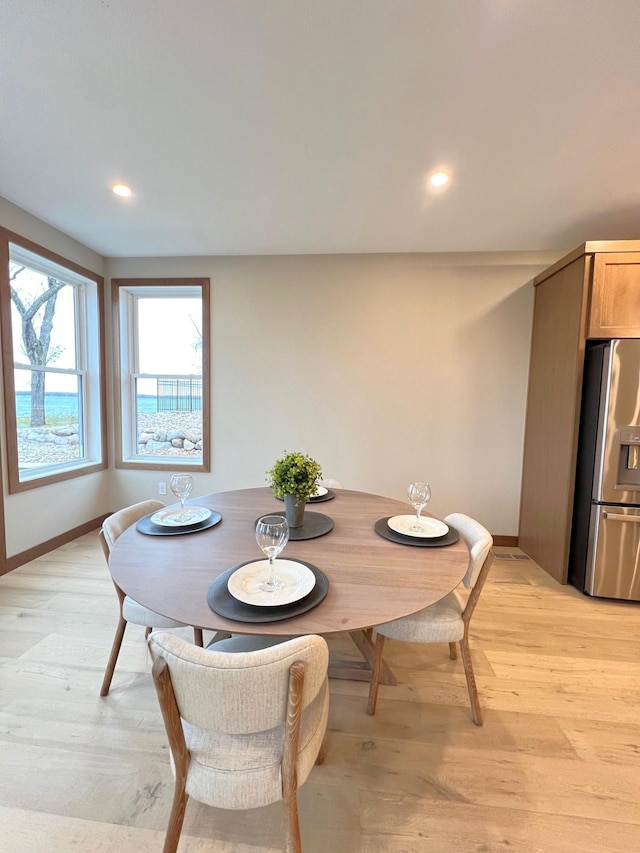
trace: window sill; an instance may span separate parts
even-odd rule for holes
[[[115,464],[115,469],[150,470],[187,469],[190,471],[203,472],[210,472],[210,467],[202,460],[196,460],[192,461],[178,456],[171,456],[169,457],[151,457],[148,459],[135,459],[117,460]]]
[[[95,473],[107,469],[107,462],[95,463],[88,463],[68,468],[45,475],[37,476],[24,480],[17,480],[10,475],[9,493],[13,494],[62,482]]]

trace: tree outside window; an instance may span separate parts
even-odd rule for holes
[[[11,262],[10,267],[10,278],[11,300],[20,318],[21,324],[21,350],[32,366],[42,368],[55,361],[63,349],[62,345],[51,346],[51,340],[58,294],[67,284],[50,276],[41,276],[24,266]],[[46,371],[38,369],[31,371],[30,414],[30,427],[45,426],[45,387]],[[14,338],[16,329],[14,323]]]

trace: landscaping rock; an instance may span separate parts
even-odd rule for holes
[[[159,451],[171,449],[172,446],[171,442],[158,440],[157,441],[155,438],[148,441],[145,448],[148,451]]]

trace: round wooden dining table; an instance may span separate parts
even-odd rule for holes
[[[411,513],[409,505],[394,499],[357,491],[336,489],[334,499],[307,504],[306,512],[319,512],[333,519],[333,528],[322,537],[288,542],[280,557],[312,563],[327,576],[329,584],[326,597],[310,611],[282,621],[254,623],[239,622],[218,615],[208,606],[207,595],[212,580],[235,565],[264,557],[255,540],[255,521],[262,515],[284,511],[283,502],[276,499],[267,487],[216,493],[191,499],[188,503],[218,511],[223,519],[213,527],[182,535],[147,535],[130,526],[116,541],[110,553],[109,566],[114,582],[137,602],[165,616],[192,626],[231,633],[288,636],[349,632],[368,662],[372,652],[370,627],[405,616],[440,600],[461,582],[468,564],[468,551],[462,540],[445,547],[422,547],[389,542],[373,529],[380,518]],[[385,670],[384,681],[394,683],[390,673]]]

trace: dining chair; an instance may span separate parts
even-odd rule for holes
[[[344,489],[343,483],[339,480],[330,478],[324,478],[326,479],[321,479],[319,484],[324,487],[330,489]]]
[[[112,577],[119,604],[119,617],[109,659],[106,668],[100,692],[101,697],[108,694],[127,624],[131,623],[147,627],[145,637],[149,636],[153,628],[170,628],[185,627],[184,624],[163,616],[143,606],[124,593]],[[108,566],[112,547],[121,534],[144,516],[162,509],[165,505],[155,500],[147,500],[122,509],[105,519],[99,534],[99,539]],[[203,642],[202,629],[194,627],[194,642],[202,648]]]
[[[280,801],[284,802],[286,853],[302,853],[296,790],[305,782],[314,765],[324,761],[323,742],[327,724],[329,703],[328,672],[328,648],[325,639],[315,635],[298,637],[255,651],[243,652],[242,637],[221,641],[227,651],[198,648],[171,633],[153,632],[148,641],[153,661],[152,673],[170,747],[175,785],[163,853],[176,852],[189,797],[217,808],[233,810],[252,809]]]
[[[375,714],[383,650],[386,638],[415,643],[433,643],[448,642],[452,660],[457,658],[456,643],[459,642],[471,705],[473,722],[480,727],[483,721],[469,646],[469,623],[493,559],[493,540],[490,534],[481,524],[464,514],[454,513],[447,516],[444,521],[459,532],[469,551],[469,561],[467,570],[462,582],[470,592],[467,599],[456,589],[437,602],[411,615],[376,626],[375,659],[369,693],[367,713],[371,715]]]

